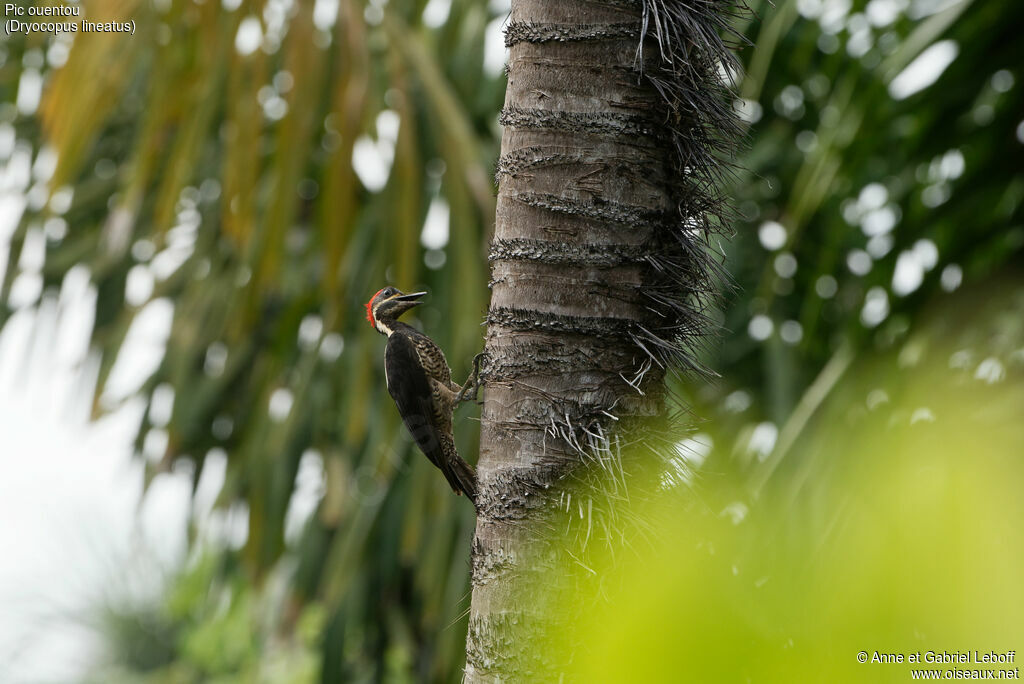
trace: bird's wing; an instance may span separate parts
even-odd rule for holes
[[[385,354],[385,373],[389,392],[396,404],[405,425],[422,451],[435,466],[444,469],[444,461],[441,440],[435,425],[433,399],[429,380],[420,362],[413,343],[406,336],[394,334],[389,337]]]

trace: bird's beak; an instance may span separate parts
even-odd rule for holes
[[[428,293],[424,291],[425,292],[419,292],[406,294],[394,297],[393,300],[398,301],[413,303],[418,303],[420,298]]]

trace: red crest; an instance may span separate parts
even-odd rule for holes
[[[371,325],[371,326],[376,327],[376,323],[373,314],[372,309],[372,305],[377,296],[382,292],[384,288],[376,292],[366,304],[367,320]]]

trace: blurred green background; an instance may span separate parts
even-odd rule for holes
[[[151,481],[174,476],[215,483],[217,513],[192,520],[189,552],[155,601],[112,600],[95,608],[103,655],[82,678],[91,681],[456,681],[462,668],[473,516],[410,444],[382,383],[383,342],[365,322],[361,304],[385,283],[432,293],[418,320],[442,346],[458,379],[482,344],[499,109],[504,99],[501,30],[508,3],[461,0],[89,1],[81,6],[89,21],[136,19],[137,35],[8,35],[0,47],[1,321],[36,308],[61,307],[63,293],[77,282],[95,299],[92,350],[79,369],[97,417],[140,395],[149,402],[134,445]],[[693,680],[715,680],[712,652],[740,660],[728,681],[870,681],[908,673],[851,669],[858,648],[900,650],[916,638],[934,649],[1021,648],[1021,595],[1004,569],[1021,566],[1019,457],[1024,454],[1024,281],[1024,87],[1024,5],[1006,0],[782,0],[752,3],[735,104],[750,127],[731,190],[739,217],[720,250],[735,283],[723,283],[722,335],[701,353],[722,378],[712,385],[675,381],[677,393],[692,409],[694,430],[680,436],[678,469],[665,474],[665,499],[650,509],[655,540],[630,561],[603,570],[626,587],[607,615],[598,608],[581,625],[600,645],[630,623],[637,629],[584,662],[579,676],[645,671],[645,680],[677,680],[703,646]],[[472,408],[462,408],[461,453],[476,453]],[[948,557],[987,559],[948,570],[934,553],[948,543]],[[127,351],[141,338],[158,350],[148,366]],[[290,514],[300,492],[312,514]],[[956,610],[931,596],[960,597]],[[850,651],[865,633],[878,639]]]

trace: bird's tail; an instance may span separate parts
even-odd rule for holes
[[[474,468],[459,456],[453,442],[449,440],[444,440],[443,449],[444,454],[442,471],[453,490],[457,493],[464,493],[475,505],[477,497],[477,478]]]

